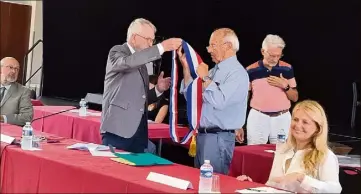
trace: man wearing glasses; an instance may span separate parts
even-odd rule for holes
[[[291,106],[291,101],[295,103],[298,99],[298,92],[296,88],[296,82],[292,66],[286,62],[279,60],[283,56],[282,52],[285,47],[285,43],[282,38],[277,35],[270,35],[272,34],[266,36],[262,44],[261,52],[264,58],[247,67],[247,70],[251,81],[250,90],[252,97],[250,103],[251,109],[248,116],[247,123],[247,145],[260,144],[265,144],[269,140],[271,144],[275,144],[277,141],[277,135],[282,128],[287,138],[289,127],[290,127],[291,117],[289,110]]]
[[[30,96],[31,91],[20,84],[16,83],[18,76],[20,66],[18,61],[14,58],[10,57],[5,57],[0,61],[1,65],[1,74],[0,97],[0,102],[1,100],[0,109],[1,114],[0,119],[1,123],[7,123],[15,125],[23,126],[27,122],[31,122],[33,117],[33,109]]]
[[[127,42],[122,45],[117,45],[110,49],[107,61],[102,108],[101,132],[103,145],[111,145],[121,150],[138,153],[144,152],[148,146],[148,135],[147,112],[148,104],[154,103],[161,94],[170,88],[170,78],[163,78],[164,73],[162,71],[158,78],[157,84],[153,89],[149,90],[149,79],[146,64],[154,61],[160,59],[164,52],[175,50],[181,45],[182,40],[178,38],[174,38],[168,39],[156,45],[154,43],[156,28],[151,22],[142,18],[133,21],[128,28],[127,37]]]

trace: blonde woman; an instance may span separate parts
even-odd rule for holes
[[[266,185],[295,192],[320,193],[340,193],[342,189],[339,180],[339,166],[337,158],[333,152],[328,147],[327,139],[328,131],[328,125],[326,116],[322,107],[315,101],[307,100],[299,103],[295,106],[292,115],[291,127],[289,133],[289,137],[286,144],[275,155],[271,172],[268,181]],[[250,180],[248,176],[243,175],[236,178],[240,180]]]

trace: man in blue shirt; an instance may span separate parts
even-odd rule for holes
[[[212,60],[216,63],[215,67],[208,71],[208,65],[203,63],[199,65],[197,71],[198,75],[203,81],[203,92],[202,94],[203,100],[200,124],[197,137],[197,146],[195,162],[195,167],[199,168],[204,162],[204,160],[210,160],[215,172],[228,175],[229,168],[233,155],[235,143],[235,133],[239,133],[238,129],[244,125],[246,116],[247,102],[249,83],[249,78],[247,72],[237,59],[236,53],[239,49],[239,41],[234,31],[227,28],[222,28],[212,32],[207,50],[211,54]],[[186,96],[186,90],[192,79],[186,59],[180,48],[178,51],[178,55],[183,67],[184,78],[182,81],[180,92]]]

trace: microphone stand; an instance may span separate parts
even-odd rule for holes
[[[32,123],[37,120],[43,119],[51,116],[59,114],[73,110],[78,109],[78,107],[73,107],[73,108],[65,110],[58,112],[57,112],[47,115],[37,118],[33,119],[31,123]]]

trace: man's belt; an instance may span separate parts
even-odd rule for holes
[[[225,132],[234,133],[235,130],[225,130],[218,128],[220,127],[205,128],[200,127],[198,130],[198,133],[214,133]]]
[[[263,114],[267,115],[271,117],[276,117],[288,112],[289,110],[288,109],[280,111],[274,112],[265,112],[252,108],[255,110]]]

